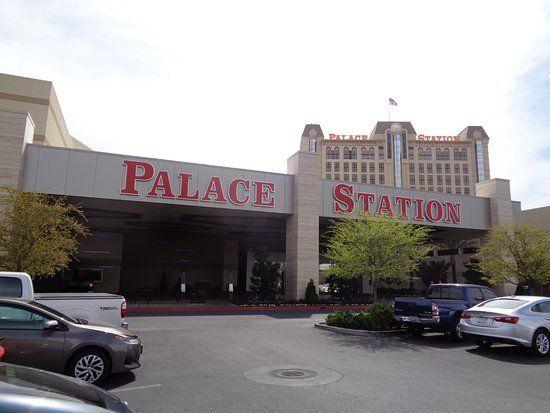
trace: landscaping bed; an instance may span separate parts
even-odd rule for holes
[[[332,314],[329,314],[326,318],[326,323],[318,323],[316,327],[339,332],[352,331],[360,331],[372,333],[380,332],[381,333],[388,333],[402,330],[402,325],[394,321],[392,311],[392,306],[391,302],[383,301],[379,301],[374,303],[361,312],[355,312],[351,310],[342,311],[338,310]],[[363,334],[354,334],[358,336]]]

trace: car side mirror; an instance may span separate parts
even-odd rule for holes
[[[48,320],[43,323],[43,329],[46,330],[54,330],[58,328],[59,326],[59,324],[57,320]]]

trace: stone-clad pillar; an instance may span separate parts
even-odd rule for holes
[[[304,298],[305,290],[309,280],[313,279],[317,289],[319,282],[319,213],[320,169],[319,164],[320,158],[318,153],[301,150],[288,159],[287,164],[288,173],[294,175],[293,200],[293,215],[287,219],[286,228],[286,257],[285,280],[285,299],[296,300]]]
[[[18,185],[22,168],[22,160],[25,144],[31,142],[34,134],[34,124],[28,113],[18,112],[13,112],[0,110],[0,185]]]
[[[476,196],[490,198],[490,205],[491,227],[495,228],[501,225],[510,224],[518,220],[519,216],[520,204],[511,200],[510,181],[506,179],[494,178],[480,182],[475,185],[476,192]],[[509,295],[515,292],[515,285],[507,283],[495,286],[495,291],[501,295]],[[481,238],[481,244],[486,240]]]

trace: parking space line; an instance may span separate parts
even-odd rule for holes
[[[145,389],[159,387],[163,385],[161,384],[154,384],[152,385],[147,385],[134,387],[128,388],[124,388],[120,389],[108,390],[111,392],[119,392],[136,390],[140,390]]]

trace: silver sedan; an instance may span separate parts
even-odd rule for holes
[[[497,341],[510,344],[518,344],[532,349],[537,355],[544,356],[550,355],[550,297],[523,296],[500,297],[483,302],[463,312],[459,327],[464,335],[473,337],[478,346],[487,348]]]

